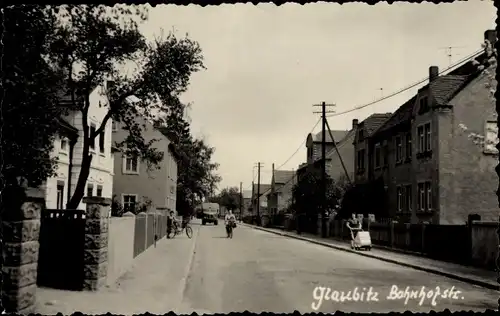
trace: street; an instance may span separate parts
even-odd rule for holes
[[[338,310],[349,312],[402,312],[407,310],[418,312],[441,311],[448,308],[452,311],[466,310],[483,311],[487,309],[496,309],[498,296],[497,292],[450,279],[385,262],[265,232],[240,225],[235,230],[233,239],[225,238],[224,225],[200,225],[196,220],[193,224],[194,235],[191,241],[184,235],[171,240],[163,240],[157,248],[144,254],[137,266],[124,276],[116,285],[96,293],[71,293],[61,296],[61,291],[41,290],[42,301],[39,305],[41,314],[56,311],[66,312],[103,313],[107,312],[125,314],[145,312],[162,313],[172,310],[179,313],[228,313],[233,311],[270,312],[333,312]],[[426,297],[420,306],[422,286]],[[404,292],[407,286],[407,299],[406,306]],[[396,287],[401,291],[397,300]],[[44,302],[55,300],[51,305]]]

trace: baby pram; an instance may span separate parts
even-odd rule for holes
[[[349,227],[351,234],[351,248],[357,250],[365,249],[370,250],[371,250],[372,246],[371,239],[370,235],[368,231],[364,231],[362,228],[356,229],[351,228]]]

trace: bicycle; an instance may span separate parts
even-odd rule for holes
[[[174,228],[173,229],[168,235],[169,238],[173,238],[178,235],[181,235],[183,231],[185,231],[188,238],[191,239],[193,234],[193,232],[192,228],[188,222],[186,222],[179,230],[179,228],[177,224],[174,224]]]

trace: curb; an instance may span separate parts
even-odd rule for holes
[[[189,275],[191,271],[194,262],[194,258],[196,253],[196,249],[197,239],[199,235],[200,231],[200,230],[199,226],[198,228],[192,239],[192,245],[190,249],[191,255],[190,255],[188,263],[185,268],[183,277],[182,278],[180,282],[180,285],[178,293],[177,292],[178,298],[178,302],[177,300],[178,305],[176,306],[175,307],[174,311],[178,311],[180,307],[181,307],[183,302],[184,292],[186,291],[187,283],[189,279]]]
[[[252,225],[241,223],[244,225],[251,228],[275,234],[282,236],[296,239],[316,244],[343,251],[357,254],[363,256],[387,262],[411,268],[417,270],[426,272],[431,273],[467,283],[494,290],[499,291],[500,289],[500,285],[471,278],[465,277],[459,275],[421,266],[407,263],[379,256],[350,249],[342,247],[332,244],[304,237],[289,234],[285,232],[281,232],[270,230]]]

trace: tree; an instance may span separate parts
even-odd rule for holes
[[[163,158],[163,154],[153,147],[155,140],[146,142],[141,134],[144,127],[134,119],[139,116],[154,120],[156,115],[174,110],[180,94],[186,91],[191,74],[204,68],[202,52],[198,44],[187,37],[178,39],[172,32],[168,36],[156,38],[153,43],[148,43],[138,29],[138,24],[147,19],[147,12],[143,9],[126,7],[122,5],[109,8],[103,5],[67,5],[61,7],[48,59],[59,69],[63,70],[65,77],[64,93],[72,98],[72,110],[81,111],[83,131],[83,154],[80,173],[76,184],[76,188],[68,204],[68,208],[76,208],[82,199],[93,156],[89,152],[91,143],[103,130],[110,119],[120,123],[129,134],[124,141],[114,145],[125,155],[136,156],[148,164],[148,168],[156,168]],[[111,82],[106,91],[108,102],[105,106],[108,110],[101,123],[94,132],[89,131],[88,113],[90,105],[90,93],[105,82]],[[132,75],[123,74],[122,68],[132,63],[136,66]],[[134,97],[134,102],[129,101]]]
[[[23,5],[25,6],[4,9],[4,31],[2,41],[6,48],[3,52],[2,61],[4,95],[2,106],[2,137],[1,141],[3,166],[2,173],[5,187],[17,186],[20,178],[24,179],[27,185],[35,187],[39,185],[49,177],[55,175],[57,162],[50,154],[53,148],[54,138],[59,125],[56,118],[65,113],[65,109],[58,104],[58,89],[63,75],[50,67],[42,57],[48,53],[51,39],[56,21],[54,13],[49,9],[39,6]]]
[[[186,214],[191,212],[196,204],[204,197],[213,194],[216,188],[217,184],[222,179],[215,173],[218,168],[218,164],[211,161],[215,149],[209,146],[202,140],[197,140],[193,138],[190,132],[189,124],[184,117],[185,110],[188,105],[182,104],[179,100],[175,100],[176,104],[168,114],[157,120],[157,129],[174,143],[181,156],[178,166],[177,195],[177,207],[181,214]]]
[[[239,208],[240,206],[240,193],[238,188],[236,187],[232,187],[228,188],[224,188],[217,196],[210,200],[221,205],[222,206],[226,207],[227,209],[234,210]]]
[[[296,213],[303,215],[308,223],[315,229],[319,213],[321,214],[323,194],[326,194],[326,209],[334,209],[338,204],[339,199],[333,180],[326,174],[326,192],[322,192],[321,180],[321,171],[317,169],[308,170],[303,177],[300,177],[298,183],[292,188],[293,200],[294,200],[293,207]]]

